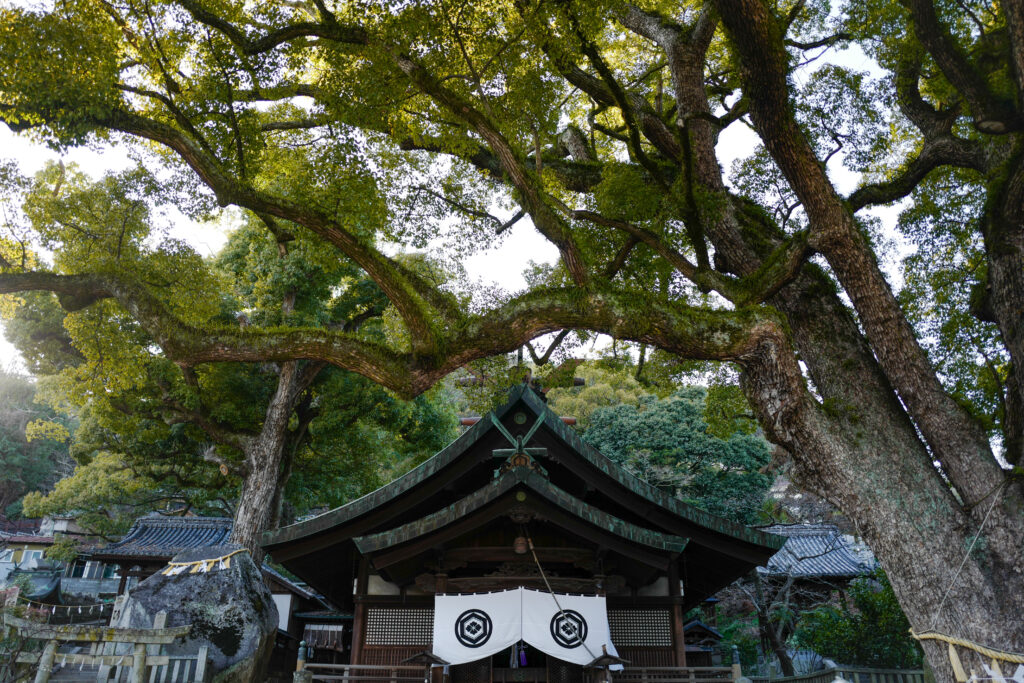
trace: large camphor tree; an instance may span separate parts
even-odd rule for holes
[[[50,479],[12,489],[22,501],[24,513],[33,517],[72,513],[83,528],[109,539],[123,534],[139,515],[150,512],[230,515],[249,504],[249,491],[265,480],[276,494],[270,503],[257,497],[260,528],[288,523],[313,508],[333,507],[374,488],[449,442],[455,433],[455,418],[440,389],[405,402],[366,378],[320,361],[294,360],[278,363],[206,363],[184,372],[154,346],[151,335],[115,301],[67,312],[50,292],[27,292],[9,300],[5,332],[38,380],[29,395],[53,408],[30,415],[28,461],[51,450],[70,434],[53,409],[76,416],[69,452],[75,471],[59,474],[46,458],[30,463]],[[213,258],[201,259],[191,247],[165,235],[152,178],[140,168],[94,180],[74,168],[52,163],[30,180],[10,171],[2,186],[0,231],[53,252],[51,268],[59,272],[99,272],[145,281],[179,315],[208,324],[237,324],[253,331],[287,325],[343,330],[370,339],[386,340],[387,297],[352,262],[318,258],[324,247],[309,233],[270,231],[266,222],[254,216],[234,227],[224,248]],[[16,475],[25,466],[16,458],[4,463]],[[431,273],[430,264],[410,258],[410,264]],[[17,257],[32,258],[27,249]]]
[[[8,126],[66,147],[100,137],[162,160],[169,183],[200,182],[219,204],[240,206],[277,231],[308,230],[337,258],[355,262],[387,295],[398,334],[388,344],[343,330],[289,325],[256,329],[204,320],[125,270],[60,271],[6,257],[0,291],[48,290],[69,310],[117,303],[183,371],[216,361],[323,362],[360,373],[405,396],[416,395],[467,362],[515,349],[544,334],[574,329],[600,332],[687,358],[736,363],[745,393],[767,436],[792,459],[798,483],[828,498],[853,520],[886,569],[910,623],[1005,649],[1024,651],[1024,503],[1020,470],[1001,467],[992,444],[1011,468],[1021,464],[1024,344],[1024,3],[977,0],[871,0],[849,4],[840,23],[825,2],[548,0],[353,2],[326,0],[244,3],[215,0],[59,0],[52,6],[4,9],[0,15],[0,114]],[[558,250],[559,266],[524,292],[484,304],[460,297],[388,255],[384,240],[417,247],[441,229],[453,251],[498,238],[524,217]],[[898,299],[879,264],[881,240],[869,209],[907,199],[906,232],[920,242],[922,258]],[[252,545],[266,523],[275,488],[272,476],[254,479],[237,514],[236,538]],[[751,124],[762,145],[727,184],[715,150],[723,130]],[[883,74],[877,80],[835,64],[793,72],[832,44],[860,44]],[[844,195],[829,174],[839,160],[861,175],[861,187]],[[942,647],[929,640],[926,655],[943,678],[951,676]],[[268,473],[279,470],[274,448],[256,460]]]

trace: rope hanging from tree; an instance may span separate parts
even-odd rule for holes
[[[1005,680],[998,665],[999,661],[1024,665],[1024,654],[1013,653],[984,646],[965,639],[947,635],[933,629],[951,591],[967,561],[1004,489],[1011,480],[1007,478],[974,505],[991,495],[993,499],[958,568],[946,589],[935,612],[932,629],[916,633],[912,627],[909,634],[918,641],[927,640],[938,640],[948,644],[948,656],[956,678],[959,683],[965,683],[970,680],[979,680],[972,670],[969,677],[954,646],[964,647],[991,659],[991,669],[986,667],[994,680]],[[1018,668],[1018,674],[1023,672]],[[1017,680],[1016,674],[1012,680]]]
[[[1024,665],[1024,654],[1010,652],[987,647],[968,640],[951,636],[934,631],[926,631],[918,633],[911,629],[909,634],[918,641],[927,640],[938,640],[948,644],[948,654],[957,682],[965,683],[972,678],[977,678],[973,674],[969,677],[954,646],[964,647],[992,659],[991,673],[995,674],[992,678],[1005,679],[998,664],[999,661]]]

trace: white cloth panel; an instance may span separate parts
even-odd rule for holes
[[[607,615],[606,599],[602,596],[586,596],[557,594],[557,603],[550,593],[522,588],[523,640],[549,655],[568,662],[585,665],[603,654],[602,645],[610,655],[619,655],[611,641]]]
[[[436,595],[435,600],[433,631],[433,653],[451,664],[461,664],[492,656],[522,639],[522,595],[521,588],[496,593],[456,595]]]

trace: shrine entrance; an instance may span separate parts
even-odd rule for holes
[[[586,678],[583,666],[557,659],[527,645],[525,650],[516,651],[516,646],[508,648],[491,657],[460,665],[450,666],[450,683],[585,683]],[[513,667],[513,658],[520,655]]]
[[[549,680],[547,673],[547,662],[555,659],[536,649],[521,642],[516,645],[503,651],[492,657],[492,683],[540,683]]]
[[[546,405],[543,396],[524,384],[512,390],[508,402],[472,425],[456,441],[408,473],[376,491],[320,516],[265,534],[262,546],[278,561],[320,593],[334,612],[352,622],[349,670],[390,671],[413,665],[430,665],[433,683],[446,667],[448,683],[582,683],[598,678],[588,666],[598,657],[615,657],[627,667],[613,676],[620,683],[646,679],[648,670],[681,671],[686,665],[683,615],[711,594],[767,560],[785,539],[740,526],[693,508],[636,479],[589,446]],[[561,623],[536,608],[520,608],[517,631],[496,615],[516,607],[486,604],[492,594],[520,590],[523,606],[531,594],[602,599],[601,616],[592,618],[586,605],[572,606],[568,597],[562,599]],[[455,626],[435,627],[442,595],[466,597],[466,605],[443,616]],[[519,639],[531,641],[524,666],[512,667],[512,644]],[[596,641],[558,660],[559,652],[577,647],[569,636],[587,632]],[[483,650],[451,656],[453,650],[482,647],[493,625],[496,639]]]

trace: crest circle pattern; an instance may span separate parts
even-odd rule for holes
[[[586,621],[580,613],[573,610],[563,610],[554,615],[550,622],[550,633],[555,642],[560,646],[567,649],[573,649],[583,644],[587,637],[588,631],[588,626]]]
[[[455,621],[455,634],[457,641],[465,647],[476,648],[485,644],[489,639],[492,633],[492,621],[488,614],[478,609],[470,609],[461,613]]]

